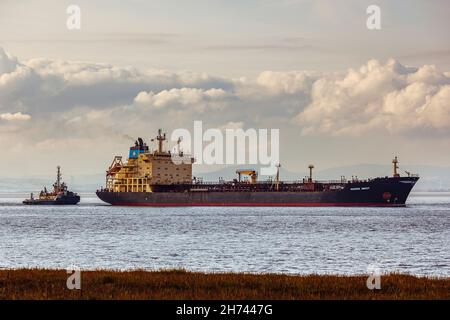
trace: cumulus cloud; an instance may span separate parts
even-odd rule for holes
[[[193,88],[187,88],[175,89],[168,90],[164,90],[158,93],[141,91],[134,100],[134,102],[140,105],[146,105],[152,108],[160,109],[163,108],[181,108],[190,107],[200,112],[204,111],[207,108],[216,109],[223,109],[225,106],[225,100],[229,95],[222,89],[208,89],[208,90]]]
[[[16,58],[12,57],[1,47],[0,48],[0,75],[11,72],[15,70],[17,65],[18,65],[18,62]]]
[[[23,121],[30,120],[32,116],[25,114],[20,113],[22,112],[18,112],[13,114],[12,113],[8,113],[0,114],[0,120],[11,121]]]
[[[119,67],[111,65],[98,63],[75,62],[45,59],[33,59],[20,62],[2,50],[0,52],[0,110],[9,107],[9,112],[25,111],[32,115],[54,114],[82,106],[87,106],[92,109],[103,109],[132,103],[137,94],[142,91],[159,93],[160,91],[185,88],[192,88],[206,90],[214,89],[231,90],[234,82],[223,78],[215,77],[203,73],[183,72],[171,72],[163,70],[141,70],[131,67]]]
[[[243,129],[244,127],[244,123],[242,121],[238,122],[236,122],[230,121],[232,122],[227,122],[227,123],[223,125],[218,127],[219,130],[224,131],[227,129],[232,129],[236,130],[239,129]]]
[[[150,140],[158,127],[169,131],[181,127],[190,129],[194,120],[203,120],[205,127],[222,129],[231,128],[281,128],[285,146],[298,148],[302,141],[298,139],[299,134],[310,135],[320,143],[324,143],[323,136],[338,135],[389,136],[389,140],[415,134],[426,139],[439,133],[443,144],[450,131],[450,74],[430,65],[407,67],[394,60],[383,62],[371,60],[358,69],[351,69],[346,72],[264,71],[254,78],[228,79],[190,71],[143,70],[131,67],[120,67],[106,64],[40,59],[21,61],[0,49],[0,146],[9,151],[0,161],[3,165],[17,161],[25,151],[33,153],[35,166],[31,171],[38,170],[38,164],[59,161],[95,171],[103,170],[111,155],[126,148],[138,135]],[[31,164],[23,159],[21,170]]]
[[[315,80],[319,77],[319,73],[314,72],[300,71],[282,72],[264,71],[258,76],[257,80],[257,84],[275,94],[297,94],[301,92],[306,93],[310,93],[311,87]]]
[[[387,131],[391,133],[408,133],[420,131],[424,132],[443,133],[450,131],[450,78],[444,73],[439,71],[433,66],[423,66],[419,68],[408,68],[393,59],[384,64],[376,60],[372,60],[358,70],[350,70],[342,76],[325,76],[316,80],[313,84],[311,90],[311,101],[296,117],[294,122],[303,127],[303,134],[312,134],[317,133],[337,135],[357,135],[373,130]]]
[[[360,68],[341,73],[331,73],[304,71],[264,71],[254,78],[227,79],[206,74],[184,71],[146,70],[105,64],[41,59],[20,61],[0,49],[0,145],[20,153],[36,145],[36,154],[47,148],[46,157],[52,157],[52,145],[66,145],[64,156],[71,160],[87,150],[93,150],[108,159],[110,154],[118,149],[118,140],[126,148],[133,136],[151,136],[158,127],[169,130],[181,127],[190,128],[194,120],[203,120],[206,127],[227,128],[281,128],[289,133],[288,140],[300,133],[319,136],[328,135],[360,135],[369,133],[406,135],[413,133],[425,136],[450,132],[450,73],[439,70],[433,66],[407,67],[394,60],[383,63],[372,59]],[[285,145],[296,145],[297,141],[287,141]],[[99,159],[102,165],[105,160]]]

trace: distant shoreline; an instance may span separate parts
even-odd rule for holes
[[[66,281],[70,275],[66,270],[26,269],[17,270],[0,270],[0,300],[20,300],[24,299],[39,300],[58,300],[63,299],[139,300],[143,299],[170,300],[186,299],[190,300],[205,299],[220,300],[224,299],[247,300],[259,300],[268,299],[275,300],[358,299],[385,299],[389,300],[410,299],[450,299],[448,288],[450,284],[450,278],[437,278],[419,277],[403,274],[395,274],[381,275],[381,289],[367,289],[367,275],[344,276],[332,275],[295,275],[273,274],[215,273],[207,273],[189,272],[182,270],[152,271],[80,271],[81,289],[68,290]]]

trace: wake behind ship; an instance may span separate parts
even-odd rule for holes
[[[254,170],[237,170],[238,178],[231,181],[222,181],[211,183],[207,183],[192,177],[192,170],[193,158],[179,153],[180,157],[185,160],[181,163],[177,163],[172,160],[172,153],[163,150],[163,143],[166,139],[166,134],[162,135],[160,129],[157,138],[158,144],[158,149],[152,152],[140,137],[130,149],[129,158],[126,163],[122,163],[122,157],[116,156],[106,173],[106,188],[97,191],[97,196],[103,201],[112,205],[125,206],[152,206],[156,207],[173,206],[265,206],[270,207],[293,206],[359,206],[400,207],[405,206],[406,201],[413,187],[420,178],[416,175],[408,174],[402,177],[398,172],[398,161],[396,156],[393,162],[393,176],[362,180],[355,178],[349,181],[343,177],[338,181],[319,181],[313,180],[312,170],[315,166],[309,165],[310,173],[309,177],[293,182],[284,182],[279,180],[279,166],[275,179],[264,181],[257,181],[258,173]],[[247,175],[250,179],[240,179]]]

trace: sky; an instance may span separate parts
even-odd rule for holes
[[[450,3],[443,0],[419,1],[311,0],[183,1],[120,1],[0,0],[0,175],[51,174],[58,163],[72,174],[103,173],[115,154],[125,154],[132,140],[141,135],[148,141],[161,126],[167,133],[177,128],[192,128],[194,120],[202,120],[207,128],[280,128],[282,166],[293,171],[304,171],[309,162],[322,169],[358,163],[388,164],[396,154],[404,164],[450,166],[450,18]],[[381,8],[381,30],[368,30],[366,8],[374,3]],[[81,30],[68,30],[66,9],[73,3],[81,8]]]

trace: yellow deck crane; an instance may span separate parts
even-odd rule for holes
[[[251,181],[252,184],[256,184],[257,180],[258,174],[255,170],[236,170],[236,174],[238,175],[238,181],[241,182],[241,177],[242,175],[246,175],[250,177]]]

